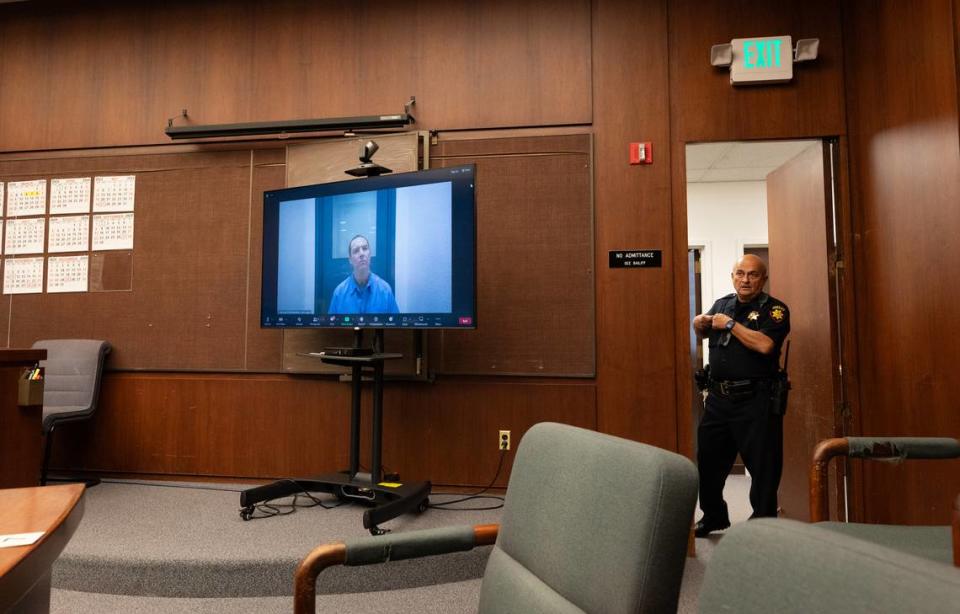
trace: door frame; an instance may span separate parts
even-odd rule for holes
[[[831,152],[834,204],[836,253],[839,261],[830,262],[830,270],[833,274],[831,290],[839,320],[837,328],[839,347],[835,348],[834,364],[843,364],[843,372],[834,374],[834,397],[841,402],[835,408],[836,438],[862,434],[860,391],[857,315],[859,311],[855,289],[857,284],[856,257],[858,243],[853,228],[862,226],[862,219],[855,226],[850,187],[851,174],[848,139],[844,136],[823,138],[834,143]],[[862,464],[851,464],[850,459],[845,458],[837,463],[833,473],[837,477],[833,492],[845,491],[845,497],[838,496],[831,517],[852,522],[862,522],[865,505]]]
[[[687,255],[688,246],[687,210],[686,146],[694,143],[739,141],[752,142],[817,139],[825,144],[825,170],[831,170],[834,218],[832,233],[835,244],[828,266],[831,303],[828,314],[837,323],[832,342],[832,364],[834,399],[834,437],[842,437],[860,433],[859,368],[856,319],[857,309],[855,291],[856,274],[854,224],[850,190],[849,148],[846,136],[791,134],[772,139],[741,139],[733,138],[678,141],[673,161],[672,184],[674,257],[677,265],[674,269],[674,295],[677,349],[675,355],[677,426],[677,450],[694,459],[693,434],[694,425],[689,410],[693,401],[690,385],[691,369],[688,344],[690,322],[688,313],[689,301]],[[857,466],[850,467],[848,462],[838,462],[830,472],[834,477],[831,481],[832,518],[855,521],[862,519],[864,495],[861,469]]]

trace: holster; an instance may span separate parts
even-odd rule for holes
[[[788,401],[788,396],[791,386],[786,371],[780,370],[773,381],[771,389],[771,413],[782,416],[786,414]]]
[[[706,367],[698,369],[694,372],[694,378],[697,389],[701,392],[708,388],[710,381],[709,370],[710,368],[708,364]]]

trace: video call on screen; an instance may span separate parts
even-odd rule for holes
[[[354,326],[471,328],[475,326],[474,285],[475,238],[473,197],[474,171],[472,165],[266,192],[264,202],[264,271],[261,318],[263,327],[350,327]]]

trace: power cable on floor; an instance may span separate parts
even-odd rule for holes
[[[272,499],[255,504],[252,514],[247,517],[248,520],[293,514],[299,508],[310,508],[318,506],[328,510],[342,506],[350,502],[338,500],[335,504],[327,504],[300,486],[296,480],[284,479],[279,482],[288,482],[294,485],[301,491],[293,494],[293,500],[288,503],[276,503],[281,499],[287,499],[290,495],[276,499]],[[310,503],[298,503],[299,497],[305,497]]]
[[[484,495],[496,482],[501,472],[506,453],[506,449],[501,449],[497,468],[494,477],[487,486],[477,492],[453,500],[430,504],[427,508],[448,511],[482,511],[499,509],[503,507],[504,503],[504,497],[496,495]],[[445,507],[447,506],[477,499],[490,499],[497,500],[501,503],[492,506],[470,507]],[[434,492],[430,495],[445,495],[456,496],[463,493],[443,492]]]

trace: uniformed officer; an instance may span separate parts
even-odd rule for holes
[[[698,429],[698,465],[700,481],[700,506],[704,515],[696,524],[695,535],[700,538],[731,525],[722,489],[738,452],[751,476],[750,500],[753,510],[752,518],[777,516],[777,493],[783,465],[782,412],[772,397],[778,371],[781,346],[790,330],[789,310],[784,303],[762,292],[767,276],[766,266],[760,258],[747,254],[736,262],[731,275],[735,292],[717,300],[709,311],[694,318],[693,325],[698,337],[709,336],[709,363],[705,411]]]

